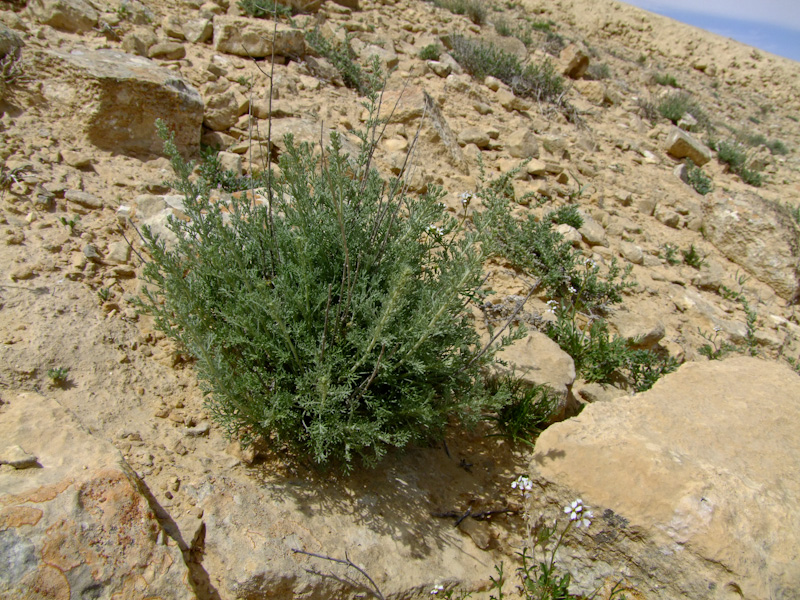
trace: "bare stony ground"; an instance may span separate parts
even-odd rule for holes
[[[478,433],[449,435],[447,445],[390,457],[379,469],[345,478],[327,475],[268,452],[240,451],[204,413],[202,393],[185,356],[130,304],[140,289],[141,245],[128,216],[138,223],[171,213],[164,180],[171,176],[169,161],[153,153],[152,117],[162,116],[187,135],[186,151],[198,151],[201,120],[203,139],[243,158],[245,172],[261,155],[250,149],[250,107],[257,137],[266,138],[269,64],[219,50],[219,23],[242,13],[236,5],[195,0],[115,4],[32,0],[28,6],[0,2],[0,20],[22,40],[23,75],[0,95],[0,159],[9,177],[0,194],[0,405],[0,422],[25,399],[44,397],[62,407],[30,410],[98,442],[75,453],[86,469],[129,469],[100,454],[112,446],[141,481],[155,515],[169,534],[152,556],[187,563],[180,592],[169,583],[180,578],[170,566],[153,591],[163,597],[232,598],[357,597],[351,588],[302,570],[329,566],[291,555],[291,548],[341,555],[347,550],[396,598],[426,597],[438,582],[483,590],[495,564],[512,561],[524,528],[510,482],[529,469],[530,451]],[[800,65],[611,0],[500,3],[488,20],[524,15],[551,22],[567,47],[549,58],[561,69],[577,48],[595,65],[608,65],[608,78],[571,80],[567,97],[579,117],[570,122],[561,111],[514,98],[503,84],[473,80],[448,62],[428,63],[417,56],[422,48],[452,31],[497,38],[491,23],[480,26],[424,1],[365,0],[323,4],[315,13],[295,17],[296,26],[340,35],[340,27],[352,33],[359,54],[378,53],[393,70],[387,82],[386,105],[401,102],[378,149],[377,165],[391,174],[415,137],[423,109],[430,117],[420,131],[412,190],[441,184],[453,211],[461,210],[460,194],[477,187],[479,154],[491,177],[533,159],[514,184],[517,193],[538,192],[552,199],[544,208],[519,207],[520,215],[576,201],[588,219],[575,241],[588,258],[606,265],[613,256],[630,265],[637,284],[609,320],[616,332],[631,338],[655,332],[655,343],[682,362],[703,363],[701,331],[734,344],[744,344],[747,316],[722,288],[741,289],[758,315],[755,351],[771,364],[799,358],[797,225],[778,206],[800,207]],[[673,172],[680,162],[664,149],[673,125],[662,118],[649,122],[640,106],[672,90],[653,82],[654,74],[673,74],[720,128],[747,129],[786,144],[786,156],[755,149],[766,179],[762,188],[751,187],[714,158],[703,166],[716,188],[702,197]],[[305,56],[302,48],[274,66],[273,137],[292,131],[301,139],[318,140],[322,128],[341,131],[349,144],[365,116],[356,93],[331,81],[330,69]],[[526,290],[518,275],[502,264],[489,263],[495,305]],[[114,49],[111,79],[84,67],[75,53]],[[67,585],[40,586],[26,596],[0,590],[1,597],[77,597],[80,581],[72,578]],[[579,380],[564,387],[577,402],[626,395],[625,390],[599,390]],[[706,261],[700,270],[665,260],[666,243],[686,251],[692,244]],[[54,436],[51,429],[32,427],[13,444],[41,448]],[[23,472],[1,465],[0,493],[15,494]],[[529,49],[499,39],[535,62],[546,58],[544,33]],[[440,516],[509,508],[513,513],[481,521]],[[148,597],[147,586],[131,583],[122,598]],[[526,310],[539,317],[548,309],[543,298],[533,298]],[[64,385],[55,385],[48,370],[69,369]],[[152,56],[146,67],[131,61],[136,53]],[[118,124],[125,113],[138,115],[133,124]],[[206,38],[213,17],[216,42]],[[741,597],[769,597],[756,590]]]

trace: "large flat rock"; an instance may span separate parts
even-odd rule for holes
[[[747,272],[773,288],[778,295],[790,302],[800,297],[800,231],[791,217],[777,205],[754,194],[742,194],[732,195],[718,191],[704,202],[703,235],[728,259],[744,268]]]
[[[797,599],[800,588],[800,513],[796,510],[800,491],[800,437],[796,434],[800,416],[800,377],[785,365],[740,356],[723,362],[687,363],[643,394],[590,405],[576,418],[551,426],[538,438],[530,472],[539,490],[533,494],[533,511],[551,511],[578,497],[593,508],[596,518],[588,532],[570,540],[561,555],[564,565],[575,575],[576,589],[590,594],[601,581],[624,580],[649,599],[713,599],[782,600]]]
[[[163,153],[163,143],[156,133],[155,120],[161,118],[175,134],[176,145],[187,156],[199,149],[204,109],[200,93],[173,72],[148,59],[112,50],[74,50],[70,53],[55,51],[43,52],[37,56],[37,67],[42,70],[43,92],[53,111],[74,123],[75,137],[85,137],[88,142],[99,148],[123,154],[155,155]]]
[[[55,401],[32,393],[3,392],[0,410],[0,582],[0,598],[158,598],[162,600],[191,600],[195,598],[187,568],[177,544],[166,537],[141,489],[141,483],[116,449],[110,444],[87,433],[72,415]]]
[[[276,25],[273,21],[224,15],[215,17],[213,22],[215,47],[216,51],[244,57],[257,58],[270,57],[273,53],[280,56],[303,56],[305,52],[305,40],[302,30],[280,23]]]

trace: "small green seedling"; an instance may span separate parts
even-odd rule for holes
[[[47,371],[47,375],[51,380],[54,385],[58,386],[62,386],[66,383],[69,371],[69,368],[63,367],[55,367],[57,368],[52,368]]]

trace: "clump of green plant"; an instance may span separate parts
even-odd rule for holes
[[[591,80],[603,80],[611,78],[611,71],[609,65],[606,63],[591,63],[584,77]]]
[[[492,76],[509,85],[516,95],[544,102],[555,102],[560,99],[564,91],[564,82],[562,77],[557,74],[552,64],[548,60],[541,64],[522,64],[517,57],[500,49],[493,45],[470,39],[460,35],[452,35],[452,56],[469,74],[478,79],[483,79],[487,76]]]
[[[53,385],[58,386],[62,386],[66,384],[69,372],[69,368],[63,367],[55,367],[57,368],[52,368],[47,371],[47,376],[51,381]]]
[[[749,158],[744,145],[740,142],[729,140],[724,140],[713,145],[717,152],[717,156],[719,161],[727,165],[731,171],[735,173],[746,183],[755,187],[760,187],[763,183],[763,177],[759,171],[748,166],[748,162]]]
[[[706,195],[712,191],[713,191],[713,183],[710,177],[705,174],[703,170],[695,165],[691,159],[686,159],[686,171],[687,183],[693,187],[699,194]]]
[[[321,34],[318,28],[306,33],[306,39],[310,46],[322,56],[329,60],[341,75],[345,86],[357,90],[361,95],[366,95],[378,88],[381,78],[380,68],[375,60],[372,65],[372,73],[367,73],[356,60],[357,57],[350,44],[350,37],[348,33],[344,41],[330,41]]]
[[[436,6],[447,10],[455,14],[467,16],[475,25],[483,25],[486,21],[488,13],[485,0],[427,0]]]
[[[600,318],[592,319],[587,328],[581,328],[577,321],[577,312],[574,306],[563,302],[553,305],[557,321],[548,323],[547,333],[574,361],[576,372],[588,382],[613,383],[616,377],[621,377],[637,392],[646,391],[662,376],[675,370],[678,364],[673,357],[657,353],[651,350],[631,348],[626,340],[618,336],[611,336],[607,322]]]
[[[786,155],[789,153],[789,149],[781,140],[773,139],[774,140],[769,140],[764,144],[770,151],[774,155]]]
[[[508,375],[490,379],[487,384],[487,390],[497,406],[496,410],[488,414],[487,419],[493,422],[498,431],[498,435],[514,441],[533,445],[532,441],[546,426],[558,405],[558,395],[549,387],[542,385],[531,385],[512,375]]]
[[[426,46],[420,51],[419,55],[421,59],[426,60],[431,60],[438,61],[441,55],[441,47],[437,44],[431,44]]]
[[[583,226],[584,222],[582,215],[580,214],[578,205],[574,204],[568,204],[548,213],[546,218],[556,224],[567,224],[575,229],[579,229]]]
[[[263,186],[264,174],[259,174],[254,177],[242,176],[229,169],[224,169],[219,158],[219,150],[208,146],[202,146],[201,151],[201,157],[196,169],[198,177],[196,184],[205,193],[215,189],[231,193]]]
[[[661,257],[663,251],[663,257],[667,262],[669,264],[673,266],[680,264],[681,262],[677,255],[679,250],[678,246],[668,243],[664,243],[661,247],[662,252],[659,253],[659,257]]]
[[[668,95],[662,99],[657,108],[659,113],[663,117],[676,124],[688,113],[692,115],[700,125],[708,125],[708,118],[704,110],[692,99],[690,95],[684,92],[676,92]]]
[[[720,339],[721,328],[715,327],[712,335],[698,329],[698,333],[708,342],[700,347],[698,351],[701,355],[705,356],[710,360],[719,360],[728,354],[736,350],[736,346],[724,339]]]
[[[110,288],[103,287],[98,290],[97,295],[101,302],[106,302],[111,298],[112,294]]]
[[[63,225],[69,229],[71,235],[74,234],[74,231],[80,221],[80,215],[75,215],[68,219],[63,216],[58,219]]]
[[[673,75],[665,73],[655,73],[652,78],[654,82],[658,84],[658,85],[667,86],[679,89],[681,87],[676,79]]]
[[[658,119],[659,114],[658,107],[655,102],[651,99],[640,97],[635,102],[640,109],[643,117],[650,121],[651,123],[655,123]]]
[[[699,253],[693,244],[686,250],[681,250],[682,255],[684,264],[699,270],[705,263],[703,256]]]
[[[25,77],[25,70],[22,63],[21,55],[18,49],[15,51],[10,51],[0,59],[0,98],[5,96],[13,86],[21,82]]]
[[[239,8],[246,14],[253,17],[261,18],[288,17],[292,15],[292,10],[290,7],[273,0],[240,0],[238,3]]]
[[[142,232],[150,258],[142,275],[149,287],[139,302],[140,309],[155,318],[155,324],[196,360],[195,367],[207,393],[207,408],[228,433],[247,443],[255,439],[290,448],[320,465],[333,464],[350,471],[358,458],[368,465],[377,463],[389,449],[440,437],[451,418],[468,423],[478,421],[490,402],[483,385],[482,371],[492,362],[496,347],[519,337],[495,333],[496,345],[482,345],[472,323],[468,306],[482,285],[481,231],[465,230],[464,223],[446,212],[440,190],[433,187],[422,197],[407,196],[403,180],[383,181],[371,164],[377,128],[377,96],[370,94],[368,129],[359,133],[362,143],[358,156],[347,157],[335,132],[322,156],[287,135],[278,174],[270,174],[263,194],[270,200],[262,205],[234,195],[224,211],[189,180],[191,172],[168,135],[164,144],[183,189],[186,220],[169,220],[178,242],[170,248],[145,227]]]

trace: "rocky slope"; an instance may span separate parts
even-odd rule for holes
[[[12,58],[21,47],[17,77],[7,57],[0,97],[0,342],[0,565],[0,596],[90,597],[307,598],[356,597],[367,584],[351,570],[292,553],[292,549],[349,557],[366,568],[388,597],[427,597],[435,584],[484,590],[496,563],[512,561],[524,528],[510,482],[530,468],[531,452],[479,434],[449,436],[446,447],[417,449],[372,471],[345,478],[327,477],[267,452],[242,451],[208,420],[201,391],[184,356],[129,303],[139,291],[140,243],[132,223],[163,227],[167,214],[180,215],[180,202],[163,183],[172,174],[152,121],[164,118],[186,156],[196,156],[201,142],[222,147],[225,164],[248,171],[263,160],[269,116],[278,150],[284,133],[315,142],[325,130],[338,130],[349,144],[365,118],[356,92],[343,86],[333,66],[310,52],[301,29],[341,38],[347,30],[362,61],[375,53],[391,71],[385,106],[399,102],[377,152],[377,165],[386,174],[397,171],[421,124],[411,190],[442,184],[451,210],[461,210],[460,194],[478,186],[478,156],[492,177],[531,159],[513,182],[516,194],[534,192],[552,199],[546,207],[520,206],[521,215],[576,201],[586,218],[582,230],[567,232],[588,258],[605,265],[614,257],[630,265],[637,283],[608,321],[623,337],[642,339],[688,364],[720,384],[740,371],[717,372],[698,351],[708,337],[744,347],[775,363],[798,356],[798,236],[790,209],[800,209],[800,65],[613,1],[501,2],[482,26],[422,0],[325,2],[281,25],[244,16],[235,2],[32,0],[0,5],[0,55]],[[689,152],[697,152],[716,189],[703,197],[681,179],[672,124],[647,110],[673,89],[653,81],[672,74],[726,137],[732,128],[783,142],[787,155],[756,145],[750,151],[766,180],[758,189],[742,181],[691,133]],[[425,61],[418,52],[454,32],[489,39],[530,61],[550,60],[574,77],[567,95],[572,115],[516,97],[499,80],[473,80],[453,60]],[[785,583],[760,587],[751,582],[767,572],[722,559],[702,533],[692,567],[714,560],[733,573],[731,586],[707,594],[791,598],[793,539],[756,550],[768,564],[772,546],[781,556],[767,576]],[[573,405],[625,396],[626,391],[575,381],[568,356],[530,338],[510,359],[527,366],[547,365],[546,377]],[[575,491],[656,531],[662,517],[629,506],[614,504],[605,492],[540,472],[541,486],[568,490],[545,497],[553,505]],[[612,568],[631,578],[642,597],[672,598],[699,587],[702,576],[667,592],[646,584],[630,563],[598,561],[608,549],[589,547],[576,563],[604,565],[591,572],[602,581]],[[553,426],[548,445],[563,427],[621,429],[631,401],[620,399],[620,411],[596,407],[579,422]],[[517,273],[493,262],[491,269],[495,306],[527,289]],[[498,35],[492,22],[525,23],[525,17],[551,25],[552,35],[534,29],[530,46]],[[125,520],[137,523],[117,546],[97,549],[98,540],[112,544],[105,529]],[[700,269],[668,259],[670,247],[686,251],[693,245],[705,261]],[[791,376],[787,366],[741,367],[754,380]],[[761,453],[782,446],[783,429],[751,442]],[[742,303],[726,289],[743,293],[758,319],[749,332]],[[489,520],[434,516],[511,509]],[[786,516],[779,512],[752,527],[770,533]],[[692,416],[704,428],[716,430],[715,409]],[[56,534],[81,540],[51,557]],[[532,298],[526,310],[535,317],[547,314],[545,298]],[[267,74],[273,49],[276,55],[271,108]],[[666,580],[682,563],[653,566]],[[69,372],[58,386],[47,372],[60,368]],[[88,496],[114,500],[98,506],[75,499]],[[751,482],[756,467],[747,463],[739,475]],[[580,58],[588,59],[589,71],[573,70]],[[767,476],[758,489],[781,487]],[[116,560],[130,544],[138,554]],[[788,448],[786,462],[795,465],[798,453]],[[762,404],[742,410],[780,411]]]

